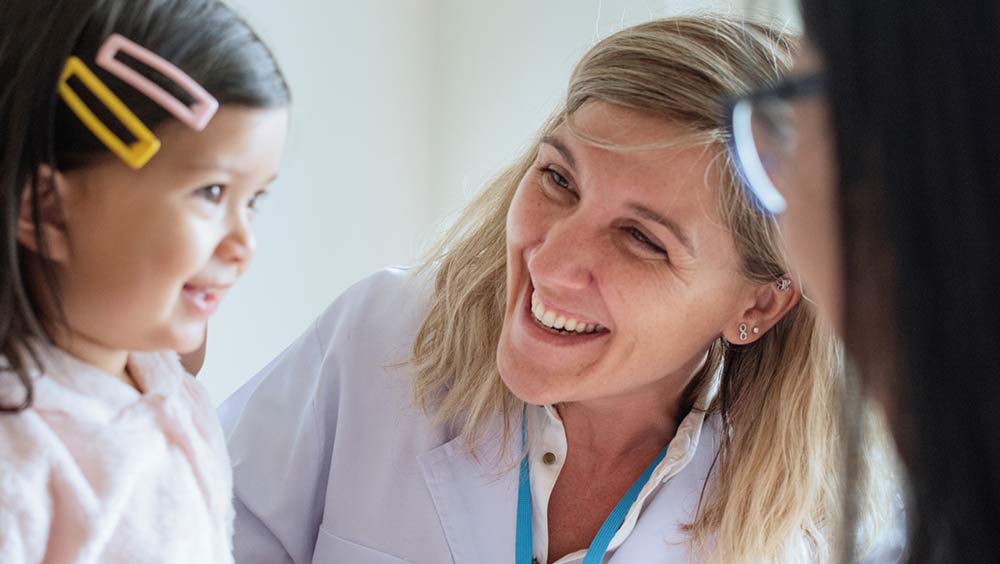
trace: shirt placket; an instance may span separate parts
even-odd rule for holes
[[[547,507],[556,482],[565,461],[568,448],[565,429],[554,408],[550,406],[532,408],[529,417],[529,425],[534,432],[529,443],[529,464],[531,480],[533,540],[534,564],[547,562],[548,534]],[[635,503],[629,510],[625,521],[610,543],[609,552],[618,549],[634,528],[642,508],[646,502],[664,482],[684,468],[693,456],[705,415],[691,412],[680,425],[666,457],[657,467]],[[585,558],[586,550],[579,550],[560,559],[556,564],[579,564]]]

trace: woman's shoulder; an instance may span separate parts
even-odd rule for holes
[[[380,414],[389,398],[402,405],[409,399],[412,380],[409,367],[413,341],[425,315],[434,275],[425,271],[401,268],[386,268],[366,277],[343,292],[313,323],[304,333],[223,404],[219,411],[225,429],[232,429],[245,411],[257,413],[267,410],[314,414],[326,428],[333,428],[340,406],[345,400],[353,406],[382,402]]]
[[[427,270],[397,267],[381,269],[356,283],[339,296],[317,319],[313,328],[324,354],[348,354],[353,351],[359,354],[398,356],[398,353],[409,354],[409,348],[426,314],[433,286],[434,272]],[[404,358],[386,358],[390,362],[402,362],[408,359]]]

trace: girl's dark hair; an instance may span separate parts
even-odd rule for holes
[[[59,310],[54,275],[44,256],[45,245],[40,228],[40,206],[37,173],[41,164],[60,171],[72,170],[111,153],[66,106],[57,93],[58,79],[70,54],[79,57],[151,130],[173,118],[163,108],[93,63],[99,48],[111,34],[118,33],[161,56],[184,71],[222,103],[260,108],[281,107],[290,103],[290,91],[272,53],[240,16],[219,0],[4,0],[0,30],[0,242],[0,364],[0,389],[10,391],[9,378],[20,380],[22,392],[12,399],[9,393],[0,394],[0,411],[19,411],[31,405],[30,363],[34,361],[31,343],[47,341],[46,324],[53,321],[42,318],[40,303],[54,303]],[[24,191],[28,189],[40,257],[33,257],[41,269],[40,281],[28,275],[27,261],[30,251],[18,244],[15,232]],[[190,102],[188,95],[177,85],[140,63],[122,56],[126,62],[182,101]],[[102,120],[126,141],[131,138],[110,114],[78,84],[74,88]]]
[[[1000,328],[1000,160],[997,145],[1000,134],[1000,8],[994,2],[963,2],[960,6],[938,0],[803,0],[806,28],[824,58],[840,168],[839,190],[844,248],[847,343],[868,380],[883,378],[875,366],[889,366],[890,418],[909,476],[912,498],[908,518],[911,528],[911,563],[993,562],[1000,556],[1000,535],[997,530],[1000,501]],[[889,343],[889,354],[865,343]]]

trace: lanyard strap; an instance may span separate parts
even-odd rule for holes
[[[582,564],[600,564],[615,534],[621,526],[629,510],[638,498],[639,494],[644,486],[649,480],[653,472],[665,456],[669,446],[669,442],[630,488],[608,516],[590,545]],[[533,539],[532,524],[532,510],[530,484],[529,459],[526,450],[526,410],[522,419],[522,449],[526,451],[520,465],[515,548],[516,564],[532,564]]]
[[[523,456],[520,467],[515,548],[515,564],[532,564],[533,539],[532,528],[532,508],[530,492],[529,457],[526,447],[526,425],[527,415],[526,406],[522,416],[522,426],[521,433]]]

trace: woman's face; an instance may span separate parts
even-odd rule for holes
[[[507,306],[498,351],[498,366],[506,385],[523,401],[540,404],[633,396],[652,393],[679,395],[704,360],[710,343],[722,335],[738,343],[738,326],[755,299],[753,286],[743,278],[732,237],[718,212],[716,176],[709,168],[717,152],[702,147],[628,151],[603,149],[586,142],[564,124],[541,142],[535,162],[518,187],[507,218]],[[575,129],[585,136],[624,147],[674,140],[688,132],[674,123],[603,102],[590,102],[574,114]]]

